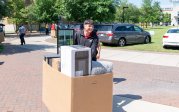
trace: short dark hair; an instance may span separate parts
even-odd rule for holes
[[[89,19],[88,19],[84,21],[84,25],[88,24],[93,25],[93,20]]]

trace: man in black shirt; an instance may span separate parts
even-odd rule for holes
[[[94,30],[93,21],[94,20],[85,20],[84,23],[84,29],[82,31],[76,32],[74,42],[75,45],[82,45],[88,47],[92,48],[91,49],[92,60],[95,61],[98,59],[99,59],[100,55],[99,42],[99,41],[96,30]]]

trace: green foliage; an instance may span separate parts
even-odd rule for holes
[[[162,22],[169,23],[167,22],[171,22],[171,14],[167,13],[166,13],[164,14],[163,14],[162,18],[163,16],[162,21]]]
[[[56,0],[55,7],[57,16],[58,15],[59,16],[63,15],[65,19],[66,18],[67,18],[65,14],[66,14],[66,12],[65,8],[66,10],[65,5],[65,1],[67,0]]]
[[[49,23],[53,21],[56,21],[58,18],[57,10],[56,7],[55,2],[56,4],[56,0],[36,0],[34,4],[34,13],[38,21],[41,22]]]
[[[136,6],[132,4],[128,4],[128,7],[125,12],[126,12],[125,15],[125,20],[130,23],[138,23],[139,21],[139,16],[141,15],[139,10]]]
[[[140,18],[142,22],[151,22],[152,20],[152,13],[153,15],[152,4],[153,0],[143,0],[142,6],[141,9],[141,14],[142,12],[141,18]]]
[[[116,11],[115,7],[113,3],[113,0],[91,0],[93,1],[87,0],[76,0],[70,1],[72,0],[69,0],[65,1],[65,8],[66,12],[65,16],[66,16],[68,20],[74,21],[81,22],[88,18],[89,19],[93,19],[94,21],[101,22],[109,22],[113,20],[114,20],[114,15]]]
[[[140,14],[139,8],[138,8],[134,5],[130,3],[129,4],[127,0],[120,0],[116,3],[118,3],[118,5],[116,5],[117,9],[116,18],[116,22],[122,22],[123,16],[123,12],[124,14],[125,22],[132,23],[137,23],[139,22],[139,18]],[[127,7],[129,8],[125,8],[123,11],[123,7]]]
[[[33,4],[30,5],[22,9],[20,13],[22,17],[26,20],[27,23],[33,23],[37,22],[37,20],[36,15],[34,11],[35,8]]]
[[[153,7],[153,14],[152,12],[153,16],[152,14],[153,18],[151,22],[159,23],[161,20],[162,13],[161,9],[160,4],[159,2],[154,2],[152,9]]]
[[[12,18],[12,21],[17,24],[22,23],[34,23],[39,22],[48,23],[57,22],[59,16],[63,17],[66,20],[77,22],[82,22],[86,19],[92,19],[97,22],[122,22],[123,16],[123,12],[125,13],[124,14],[125,22],[134,23],[144,22],[147,23],[152,22],[157,23],[155,22],[160,22],[162,18],[160,17],[164,17],[162,21],[172,21],[167,19],[169,17],[166,15],[162,15],[161,11],[160,4],[159,2],[154,2],[154,0],[143,0],[143,3],[141,8],[139,8],[134,5],[130,3],[128,3],[128,0],[34,0],[34,1],[31,5],[25,6],[25,4],[24,0],[0,0],[0,17],[7,15],[11,15],[8,17]],[[2,1],[5,1],[5,5],[2,5]],[[28,0],[30,4],[32,0]],[[124,11],[122,7],[127,7],[129,8],[124,8]],[[6,12],[5,13],[5,8],[7,9]],[[11,9],[10,12],[8,9]]]
[[[6,0],[0,0],[0,19],[1,19],[6,16],[8,16],[9,9],[8,6],[8,1]]]
[[[147,22],[145,23],[149,22],[153,22],[158,23],[161,21],[162,12],[161,11],[160,2],[154,2],[153,4],[153,0],[143,0],[142,9],[141,7],[141,12],[142,16],[140,18],[141,23],[142,22]]]
[[[118,22],[122,22],[122,21],[123,17],[122,19],[123,14],[122,16],[123,11],[123,7],[129,6],[128,5],[128,1],[126,0],[116,0],[115,2],[116,4],[116,9],[117,7],[116,11],[117,9],[115,16],[115,21]],[[127,10],[126,8],[125,10]],[[124,16],[126,16],[125,14]]]
[[[10,13],[10,17],[14,23],[19,24],[20,23],[24,23],[26,21],[24,17],[23,17],[21,13],[23,12],[21,12],[25,7],[25,5],[23,0],[9,0],[9,8],[11,9],[9,13]]]

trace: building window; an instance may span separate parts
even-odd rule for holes
[[[179,16],[179,12],[177,12],[177,16]]]

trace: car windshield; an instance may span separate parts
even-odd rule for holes
[[[99,31],[111,31],[112,29],[112,25],[94,25],[94,28],[98,30]]]
[[[179,33],[179,29],[172,29],[168,30],[167,34],[168,33]]]

